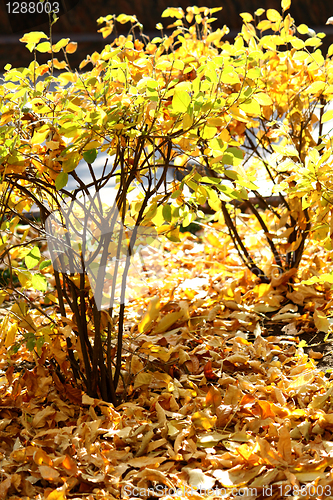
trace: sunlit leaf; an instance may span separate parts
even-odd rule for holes
[[[32,277],[32,286],[36,289],[41,291],[44,292],[47,290],[47,281],[45,277],[43,275],[39,274],[33,274]]]
[[[283,11],[285,11],[289,9],[291,4],[291,0],[281,0],[281,6]]]
[[[43,32],[31,32],[26,34],[19,40],[22,42],[27,43],[31,43],[36,44],[43,38],[48,38],[48,36]]]
[[[62,172],[56,177],[55,184],[57,190],[60,190],[66,186],[68,182],[68,173],[66,172]]]
[[[82,154],[84,159],[88,164],[93,164],[97,157],[97,150],[95,149],[90,149]]]
[[[148,330],[150,327],[153,321],[156,320],[159,315],[161,306],[160,303],[160,298],[156,295],[150,302],[148,306],[147,312],[146,312],[138,326],[138,330],[141,334],[142,333]]]
[[[51,46],[50,42],[41,42],[43,43],[39,43],[36,47],[36,50],[39,52],[43,53],[50,52],[51,50]]]
[[[25,257],[25,264],[28,269],[32,269],[34,267],[39,263],[41,256],[39,248],[36,245]]]
[[[70,42],[66,47],[66,53],[72,54],[73,53],[77,50],[77,44],[78,46],[77,42]]]
[[[189,95],[186,91],[175,91],[172,101],[173,110],[176,112],[184,113],[186,112],[191,101],[191,97]]]
[[[318,309],[316,309],[313,316],[315,325],[318,330],[327,333],[330,325],[328,320],[324,312]]]

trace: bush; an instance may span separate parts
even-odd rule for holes
[[[255,24],[251,14],[242,13],[244,24],[233,44],[222,41],[227,27],[212,30],[214,9],[188,7],[185,14],[181,9],[169,7],[162,15],[176,20],[168,27],[174,29],[171,35],[152,39],[135,37],[135,29],[143,30],[134,16],[123,15],[98,19],[104,38],[112,32],[115,22],[132,24],[129,36],[121,36],[106,46],[101,53],[90,54],[80,65],[79,71],[71,71],[68,58],[77,45],[66,38],[55,43],[43,32],[29,33],[20,39],[35,56],[28,68],[7,68],[1,90],[2,257],[12,276],[16,275],[21,285],[21,294],[32,287],[45,293],[48,301],[56,301],[61,315],[62,326],[49,317],[49,329],[43,324],[37,337],[27,335],[32,348],[64,331],[69,361],[75,382],[83,387],[91,397],[99,397],[117,404],[122,395],[116,393],[121,375],[125,296],[130,261],[138,247],[150,245],[158,234],[177,241],[180,224],[187,228],[202,213],[200,207],[207,202],[216,214],[215,219],[226,223],[231,237],[247,267],[258,276],[261,282],[269,284],[275,271],[285,273],[285,280],[291,279],[298,265],[311,227],[311,221],[320,218],[320,224],[328,228],[330,201],[322,203],[322,188],[329,175],[331,143],[322,133],[322,125],[332,115],[324,113],[324,106],[332,99],[332,64],[329,56],[325,59],[319,50],[322,34],[310,33],[304,25],[297,27],[287,11],[289,2],[283,2],[284,16],[272,9],[267,9],[266,18]],[[258,238],[266,241],[266,248],[272,252],[263,259],[252,255],[238,234],[239,212],[230,202],[234,200],[244,203],[258,220]],[[281,208],[271,206],[256,183],[259,173],[273,184],[273,192],[281,198]],[[93,165],[99,152],[106,152],[111,160],[96,178]],[[203,168],[192,168],[183,179],[168,180],[170,168],[186,169],[194,163]],[[81,181],[75,170],[81,160],[90,174],[91,184]],[[114,200],[108,204],[103,203],[101,192],[106,186],[115,186]],[[20,237],[14,229],[20,220],[29,224],[33,231]],[[270,212],[260,213],[248,196],[250,190]],[[40,210],[41,224],[36,223],[25,216],[35,205]],[[41,251],[42,241],[47,236],[54,268]],[[38,52],[52,54],[47,64],[39,65],[37,61]],[[72,193],[65,189],[70,176],[78,182],[78,189]],[[16,314],[11,331],[19,329],[17,314],[24,319],[29,313],[27,308]],[[58,363],[58,373],[68,377],[68,363]],[[313,181],[319,167],[325,181],[318,180],[313,194]],[[139,186],[141,194],[134,200],[129,199],[132,188]],[[54,275],[55,296],[46,278]],[[119,310],[116,322],[114,302],[118,292]],[[314,138],[314,124],[319,123],[319,139]],[[61,50],[65,56],[62,62],[55,57]],[[263,18],[263,8],[255,14]]]

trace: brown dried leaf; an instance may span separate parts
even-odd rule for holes
[[[44,427],[48,421],[49,422],[55,415],[56,411],[53,407],[49,406],[47,406],[47,407],[37,413],[33,419],[32,423],[33,427],[38,428]]]
[[[48,481],[56,481],[60,476],[59,472],[57,472],[54,468],[44,465],[40,465],[39,468],[42,478]]]

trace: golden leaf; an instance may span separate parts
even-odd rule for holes
[[[328,320],[324,312],[321,310],[316,309],[313,316],[315,325],[318,330],[327,333],[330,325]]]

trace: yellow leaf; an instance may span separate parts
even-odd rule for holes
[[[0,335],[2,339],[4,339],[6,334],[7,334],[9,319],[10,316],[8,312],[7,314],[3,320],[2,321],[0,329]]]
[[[47,497],[46,500],[66,500],[65,491],[62,489],[52,491]]]
[[[162,318],[158,325],[153,331],[154,334],[165,332],[171,326],[183,316],[183,311],[179,311],[168,314]]]
[[[137,22],[136,16],[133,16],[125,14],[119,14],[116,19],[120,24],[124,24],[128,22],[132,22],[133,24],[136,20]]]
[[[324,394],[318,394],[314,397],[312,401],[309,405],[309,408],[315,409],[319,409],[323,408],[324,405],[328,398],[331,397],[332,391],[333,393],[333,388],[329,388]]]
[[[185,15],[183,9],[179,8],[172,7],[164,10],[161,16],[162,17],[175,17],[178,19],[182,19],[184,16]]]
[[[253,20],[253,18],[251,14],[246,12],[242,13],[240,15],[242,18],[244,22],[249,23],[247,22],[252,22]]]
[[[51,52],[51,46],[50,42],[47,41],[39,43],[36,47],[36,50],[42,53]]]
[[[191,127],[193,122],[193,121],[189,114],[187,112],[183,117],[183,129],[185,129],[185,130]]]
[[[0,125],[4,125],[12,120],[12,115],[13,117],[14,111],[12,110],[5,112],[1,115],[0,124]]]
[[[52,47],[53,52],[56,53],[60,51],[61,49],[62,48],[66,46],[70,40],[69,38],[64,38],[60,40],[55,44]]]
[[[198,411],[199,412],[195,412],[192,416],[192,421],[196,427],[199,427],[208,430],[215,426],[214,425],[216,419],[214,418],[209,418],[204,412]]]
[[[42,128],[34,134],[31,140],[31,144],[33,145],[38,144],[42,144],[48,136],[50,131],[48,127]]]
[[[264,106],[268,106],[273,104],[271,97],[267,94],[263,93],[257,93],[259,94],[254,94],[253,97],[259,104]]]
[[[322,117],[322,123],[323,123],[327,122],[333,118],[333,110],[328,110],[330,111],[325,112]]]
[[[68,72],[64,72],[58,76],[58,78],[60,81],[62,85],[66,85],[67,83],[71,83],[76,82],[77,78],[77,77],[74,73]]]
[[[37,44],[40,40],[42,38],[48,38],[48,36],[43,32],[31,32],[26,34],[19,40],[24,43],[28,43]]]
[[[152,379],[152,375],[149,373],[142,373],[144,372],[140,373],[135,377],[134,385],[134,389],[136,389],[144,385],[148,385],[150,384]]]
[[[139,333],[143,333],[149,329],[153,321],[156,320],[160,312],[160,300],[158,296],[155,296],[150,302],[147,310],[138,326],[138,329]]]
[[[292,381],[287,389],[288,391],[291,390],[298,390],[302,388],[311,384],[315,377],[313,373],[307,372],[303,374],[298,376],[294,381]]]
[[[207,123],[208,126],[211,127],[221,127],[223,125],[223,121],[221,117],[210,117],[212,118],[208,118]]]
[[[113,27],[111,24],[110,26],[104,27],[97,31],[100,33],[102,33],[103,38],[105,38],[113,31]]]
[[[2,290],[1,292],[0,290],[0,306],[3,303],[7,295],[8,295],[7,292]],[[29,226],[26,231],[27,233],[30,229],[30,228]],[[22,244],[22,240],[21,238],[21,242]],[[1,339],[1,335],[0,333],[0,337]]]
[[[291,0],[281,0],[281,6],[283,11],[285,11],[289,9],[291,4]]]
[[[257,116],[260,115],[261,111],[260,106],[257,101],[253,99],[247,102],[240,104],[240,109],[249,115],[253,115]]]
[[[309,32],[309,27],[307,25],[303,24],[302,24],[297,27],[297,30],[300,34],[305,35]]]
[[[229,131],[225,128],[222,130],[221,131],[219,135],[219,138],[224,142],[228,142],[230,140],[230,136]]]
[[[323,332],[327,333],[329,328],[329,322],[324,312],[317,309],[315,311],[313,316],[315,325],[318,330]]]
[[[222,30],[217,30],[217,31],[212,33],[207,36],[206,40],[206,44],[212,43],[213,42],[217,40],[218,42],[223,35],[223,34]]]
[[[19,323],[15,322],[14,323],[10,325],[7,331],[7,333],[5,343],[5,347],[8,348],[12,346],[15,340],[16,333],[18,328],[18,324]]]
[[[206,238],[210,245],[214,246],[212,247],[223,249],[224,247],[224,245],[220,238],[219,238],[215,235],[212,233],[208,233],[206,237]]]
[[[263,20],[258,23],[257,28],[258,30],[265,31],[271,28],[271,22],[267,20]]]
[[[267,15],[267,19],[272,22],[279,22],[283,19],[282,18],[279,12],[274,9],[268,9],[266,15]]]
[[[53,65],[55,69],[62,69],[66,68],[67,64],[65,61],[61,61],[61,62],[56,58],[54,58],[53,61]]]

